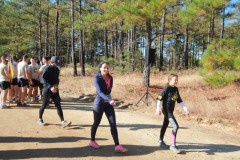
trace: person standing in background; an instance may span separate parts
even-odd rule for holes
[[[43,80],[42,75],[45,69],[48,67],[49,63],[50,57],[43,57],[42,60],[42,64],[43,64],[40,68],[38,74],[39,72],[40,83],[39,85],[41,100],[42,98],[43,84]]]
[[[27,103],[36,102],[38,102],[37,96],[39,83],[40,83],[39,80],[39,75],[38,71],[40,67],[36,62],[37,61],[33,58],[30,59],[31,64],[29,66],[29,72],[31,79],[32,83],[29,85],[28,98]],[[32,100],[31,98],[32,96]]]
[[[13,66],[14,74],[11,81],[11,87],[9,91],[10,102],[17,102],[18,100],[19,87],[18,87],[17,72],[18,74],[17,65],[18,65],[17,58],[16,56],[13,56]],[[9,61],[8,63],[10,63]]]
[[[24,55],[21,62],[19,62],[17,67],[18,69],[18,87],[20,88],[19,91],[20,91],[19,94],[19,98],[17,104],[17,106],[23,107],[27,107],[30,105],[28,105],[24,102],[27,95],[27,88],[29,84],[29,82],[31,86],[32,82],[31,78],[29,74],[28,65],[28,56],[26,55]]]
[[[5,54],[1,56],[0,71],[0,86],[1,90],[0,99],[0,106],[2,109],[7,108],[8,108],[6,104],[7,94],[8,96],[8,91],[10,87],[11,73],[10,75],[6,60],[6,56]]]

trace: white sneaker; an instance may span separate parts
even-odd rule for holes
[[[41,119],[40,118],[37,122],[39,125],[44,126],[45,124],[43,120]]]
[[[179,154],[183,152],[177,148],[179,147],[175,146],[170,146],[170,150],[171,150],[176,153]]]
[[[71,125],[71,121],[67,122],[69,121],[63,121],[61,122],[62,128],[64,128]]]

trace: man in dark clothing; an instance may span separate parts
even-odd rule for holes
[[[59,65],[60,67],[60,61],[59,57],[55,56],[54,55],[51,59],[51,65],[48,66],[43,72],[42,79],[43,77],[43,90],[42,105],[39,111],[39,118],[38,123],[41,125],[45,125],[45,124],[42,118],[44,111],[48,104],[50,98],[52,99],[54,103],[57,110],[58,115],[61,121],[61,124],[63,128],[68,126],[72,123],[69,121],[69,122],[64,120],[63,112],[62,110],[60,101],[61,101],[58,89],[59,81],[59,77],[60,71],[58,67]]]

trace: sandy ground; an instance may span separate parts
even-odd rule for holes
[[[62,97],[62,103],[65,119],[72,121],[72,126],[67,128],[62,128],[55,109],[52,104],[44,113],[44,121],[48,124],[45,126],[38,126],[37,121],[39,104],[31,104],[31,106],[26,108],[12,107],[12,109],[0,109],[0,159],[122,159],[131,159],[146,160],[153,159],[169,160],[178,159],[210,160],[214,159],[219,160],[240,160],[240,135],[229,132],[220,127],[220,128],[199,125],[195,122],[189,121],[187,117],[183,118],[176,115],[180,127],[177,138],[177,143],[180,149],[184,150],[185,154],[176,154],[169,150],[162,150],[159,148],[158,139],[163,117],[152,114],[140,113],[140,112],[121,109],[116,109],[116,114],[120,143],[128,148],[130,152],[124,153],[115,153],[112,139],[108,122],[105,116],[103,118],[97,133],[97,141],[103,148],[95,150],[88,146],[90,139],[90,130],[93,120],[91,99],[78,99]],[[170,144],[170,136],[171,128],[168,128],[165,137],[166,143]]]

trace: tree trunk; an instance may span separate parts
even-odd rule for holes
[[[81,67],[81,75],[84,76],[85,76],[85,56],[84,45],[83,40],[84,42],[83,37],[83,30],[80,30],[79,33],[79,48],[80,46],[79,50],[79,54]],[[81,22],[82,10],[82,3],[81,5],[82,0],[79,0],[79,19]]]
[[[159,66],[159,71],[163,71],[163,54],[164,42],[165,28],[165,20],[166,14],[165,9],[163,9],[163,13],[161,22],[161,26],[160,31],[161,31],[160,40],[160,59],[159,63],[160,61]]]
[[[189,24],[186,24],[186,26],[184,36],[184,68],[187,69],[188,69],[188,49],[189,51],[188,46],[188,40],[189,34],[188,36],[189,32],[188,30]]]
[[[145,47],[146,52],[145,55],[146,53],[145,58],[146,58],[145,63],[146,61],[145,66],[143,80],[144,85],[149,86],[150,84],[150,78],[149,80],[150,73],[150,69],[149,56],[151,45],[152,30],[151,21],[150,19],[146,19],[146,43]]]
[[[122,30],[123,23],[123,19],[120,23],[120,28],[121,32],[120,30],[119,41],[119,50],[122,55],[123,58],[124,56],[124,34]]]
[[[59,13],[58,8],[59,4],[59,0],[56,0],[57,5],[57,9],[55,19],[55,55],[58,55],[59,53]]]
[[[134,72],[136,67],[136,61],[137,63],[135,54],[136,50],[136,25],[135,25],[132,30],[132,46],[131,44],[132,48],[131,46],[132,50],[132,66],[134,68],[132,68]]]
[[[224,38],[225,24],[225,8],[224,6],[223,13],[222,25],[221,32],[221,38],[223,39]]]
[[[115,27],[115,31],[116,29],[115,34],[115,46],[114,55],[115,61],[117,59],[117,55],[118,45],[118,28],[116,23]]]
[[[108,47],[108,38],[107,29],[105,26],[104,31],[104,42],[105,56],[107,58],[109,58]]]
[[[42,5],[41,0],[39,0],[39,35],[38,50],[38,59],[41,59],[42,53],[42,10],[41,9]]]
[[[214,12],[213,10],[211,17],[209,27],[208,43],[210,44],[214,37],[214,25],[215,27],[214,23],[215,17],[214,16]]]
[[[44,56],[47,56],[49,53],[49,0],[46,0],[47,2],[46,18],[46,29],[45,34],[46,32],[45,43],[45,51]]]
[[[75,54],[75,50],[74,35],[74,0],[71,1],[72,13],[71,18],[72,22],[72,26],[71,37],[71,41],[72,51],[71,50],[72,54],[71,52],[73,64],[73,76],[77,76],[77,70],[76,63]]]

